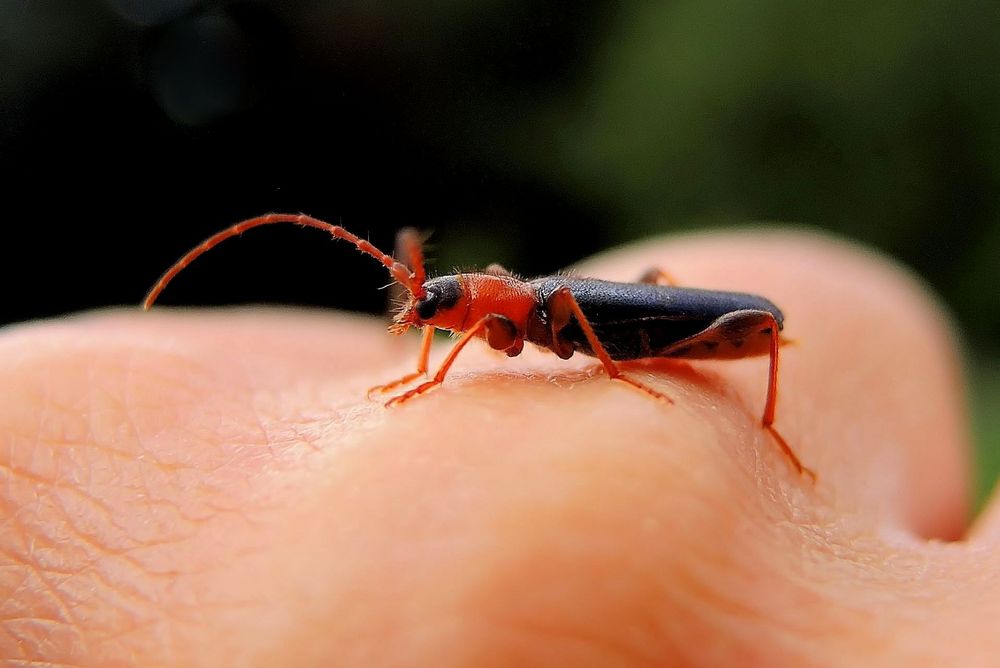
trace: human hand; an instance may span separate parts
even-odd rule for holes
[[[1000,511],[990,511],[966,542],[940,542],[965,531],[968,457],[960,384],[948,328],[913,281],[874,257],[811,235],[767,232],[702,236],[648,244],[617,252],[586,267],[589,274],[629,281],[651,265],[666,268],[685,285],[754,292],[771,298],[786,314],[786,334],[800,343],[783,349],[776,425],[819,481],[798,476],[759,423],[766,381],[767,358],[730,362],[632,364],[625,370],[675,399],[669,407],[607,380],[595,360],[529,353],[511,361],[470,345],[439,390],[390,410],[365,398],[365,389],[412,370],[418,338],[392,339],[370,318],[275,310],[110,312],[10,328],[0,338],[0,376],[8,393],[0,409],[0,658],[10,665],[365,665],[994,666],[995,621],[1000,610]]]

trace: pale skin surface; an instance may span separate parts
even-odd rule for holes
[[[629,365],[630,373],[675,398],[670,407],[607,379],[593,359],[563,360],[531,351],[512,361],[471,344],[441,389],[390,411],[364,397],[366,388],[411,371],[420,337],[388,337],[381,322],[344,315],[273,310],[114,312],[15,327],[0,334],[0,519],[0,662],[13,666],[377,666],[541,665],[994,666],[1000,603],[1000,511],[993,509],[967,534],[969,455],[959,373],[947,324],[913,281],[875,257],[812,236],[761,232],[657,242],[622,251],[586,266],[589,275],[629,280],[653,265],[665,268],[683,285],[760,292],[785,310],[787,335],[800,343],[783,349],[776,425],[819,481],[798,477],[760,426],[767,360]],[[431,366],[444,355],[444,341],[436,343]]]

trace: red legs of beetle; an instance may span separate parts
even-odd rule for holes
[[[732,326],[736,326],[737,332],[741,329],[747,328],[746,337],[755,334],[751,327],[759,326],[757,331],[770,337],[770,357],[767,392],[764,411],[762,418],[762,425],[772,436],[790,462],[800,475],[805,474],[816,483],[816,473],[804,466],[784,438],[773,425],[775,415],[779,350],[781,345],[798,345],[795,340],[782,337],[773,314],[765,311],[740,311],[722,317],[704,332],[674,345],[675,350],[689,348],[698,343],[705,343],[714,347],[732,340],[738,340],[742,334],[732,332]],[[676,286],[677,282],[670,274],[659,268],[651,268],[640,277],[641,282]],[[668,356],[670,351],[665,351],[663,356]]]
[[[671,274],[662,269],[657,267],[653,267],[644,272],[639,279],[639,282],[671,286],[677,286],[678,282]]]
[[[408,391],[389,400],[385,405],[390,407],[400,404],[424,393],[438,386],[443,382],[448,371],[461,351],[473,338],[484,330],[493,330],[492,322],[499,317],[503,320],[508,319],[491,314],[482,318],[471,327],[462,333],[432,379],[413,388]],[[498,329],[502,331],[507,329],[506,324],[501,324]]]
[[[780,334],[777,321],[772,314],[762,311],[760,316],[767,326],[765,329],[760,330],[761,334],[768,334],[770,342],[768,382],[765,406],[762,418],[762,425],[770,428],[774,421],[776,408]],[[790,455],[801,471],[802,467],[795,456]]]
[[[423,249],[423,242],[420,234],[415,228],[407,227],[398,231],[396,238],[394,256],[398,259],[405,262],[412,273],[414,280],[422,284],[426,277]],[[427,325],[422,328],[422,340],[418,358],[416,371],[405,375],[390,382],[372,387],[368,391],[369,398],[376,393],[385,393],[426,375],[429,364],[429,356],[434,335],[435,327]],[[402,295],[401,286],[396,282],[392,287],[397,288]]]
[[[441,383],[458,354],[475,333],[485,329],[487,342],[492,349],[506,351],[511,357],[519,354],[523,347],[523,340],[518,340],[516,327],[508,318],[497,315],[489,315],[463,334],[455,344],[433,379],[389,400],[387,406],[397,405],[426,392]],[[421,282],[425,279],[422,244],[419,234],[414,228],[405,228],[397,234],[396,254],[406,258],[415,278]],[[426,374],[429,364],[429,356],[435,327],[425,325],[416,371],[388,383],[372,387],[368,392],[369,397],[375,393],[384,393],[407,384]],[[482,272],[490,275],[511,276],[510,272],[499,264],[491,264]]]
[[[767,394],[762,422],[762,426],[772,435],[786,456],[799,473],[809,475],[815,483],[816,477],[813,471],[804,466],[781,435],[773,425],[775,414],[777,388],[778,350],[781,345],[795,345],[796,341],[781,337],[777,323],[771,313],[763,312],[749,312],[757,316],[750,319],[762,319],[766,327],[759,331],[770,335],[770,358]],[[711,345],[716,346],[725,341],[712,336],[720,331],[720,326],[730,324],[737,319],[726,316],[703,333],[677,344],[676,349],[687,347],[699,342],[707,342]],[[654,267],[644,272],[640,278],[640,282],[672,286],[678,286],[677,281],[671,274],[660,268]],[[748,312],[736,312],[740,318],[748,316]]]
[[[592,327],[568,287],[561,287],[549,297],[546,304],[551,320],[553,347],[558,354],[569,352],[561,349],[559,333],[574,317],[583,332],[594,353],[602,363],[610,379],[620,381],[658,400],[674,403],[668,396],[636,380],[624,375],[618,366],[612,359],[596,335]]]
[[[792,465],[798,473],[808,475],[815,483],[816,477],[814,472],[803,465],[785,440],[773,425],[776,409],[779,349],[783,342],[775,316],[768,311],[750,310],[743,310],[729,313],[717,319],[712,325],[701,332],[677,343],[661,353],[665,358],[672,355],[696,357],[691,353],[702,346],[712,350],[728,345],[744,345],[744,341],[749,341],[758,336],[767,336],[769,343],[769,367],[766,399],[761,424],[770,433]]]
[[[720,345],[733,345],[756,336],[769,336],[769,368],[766,398],[761,422],[798,473],[806,475],[816,482],[816,474],[802,463],[783,437],[773,425],[776,411],[779,348],[788,342],[782,339],[775,316],[767,311],[743,310],[724,315],[702,332],[677,343],[668,350],[661,352],[661,356],[669,357],[672,350],[679,355],[701,344],[715,351]],[[576,319],[588,342],[610,378],[624,383],[658,400],[673,403],[668,396],[636,380],[624,375],[598,338],[592,326],[569,289],[563,286],[552,294],[545,303],[551,319],[552,349],[561,356],[568,357],[573,353],[559,337],[560,332],[572,319]],[[506,317],[490,314],[479,320],[458,339],[432,379],[388,401],[387,406],[397,405],[423,394],[441,385],[458,355],[471,339],[485,331],[485,338],[491,347],[498,350],[515,349],[518,353],[523,342],[517,338],[517,329]],[[385,385],[374,387],[370,392],[384,392],[408,383],[426,373],[434,328],[427,326],[424,330],[417,371]],[[643,277],[648,282],[658,282],[669,276],[658,270],[652,270]],[[504,269],[491,267],[491,273],[504,274]]]
[[[569,323],[571,318],[575,318],[583,331],[595,354],[602,363],[610,378],[624,383],[658,400],[674,403],[668,396],[636,380],[624,375],[605,349],[569,289],[564,286],[552,294],[546,304],[552,320],[553,348],[560,349],[559,331]],[[524,345],[517,338],[517,330],[507,318],[492,314],[484,317],[463,333],[440,366],[433,379],[389,400],[387,406],[397,405],[425,393],[441,384],[458,355],[471,339],[486,329],[486,340],[492,348],[500,350],[515,348],[520,352],[519,344]],[[430,339],[425,329],[425,336],[417,371],[387,385],[376,387],[372,391],[385,391],[404,384],[419,376],[426,370],[430,344]]]
[[[523,349],[524,340],[519,335],[516,325],[507,317],[496,314],[491,314],[482,318],[470,329],[464,332],[454,345],[432,380],[390,400],[386,405],[392,406],[424,393],[442,382],[461,349],[476,335],[481,333],[492,349],[505,351],[508,356],[517,356]],[[426,374],[430,350],[435,327],[426,325],[423,329],[423,338],[416,372],[409,374],[389,383],[371,388],[368,393],[369,397],[376,392],[382,393],[409,383],[417,378]]]
[[[817,479],[815,472],[803,465],[797,456],[784,438],[773,425],[776,408],[779,355],[779,349],[782,343],[778,324],[773,314],[765,311],[743,311],[744,317],[748,320],[743,324],[747,327],[749,336],[755,333],[751,328],[755,326],[758,333],[769,337],[769,366],[767,392],[764,410],[762,417],[762,425],[772,436],[790,462],[800,475],[804,474],[811,478],[814,484]]]
[[[817,478],[815,472],[809,468],[803,465],[782,435],[773,426],[775,415],[779,353],[781,339],[777,322],[772,314],[764,312],[765,320],[768,324],[767,328],[760,332],[770,334],[770,353],[767,397],[762,422],[763,426],[773,437],[800,475],[807,474],[815,484]]]
[[[698,343],[707,343],[714,346],[745,336],[739,330],[746,329],[746,337],[754,335],[752,328],[757,325],[764,325],[757,331],[770,337],[769,367],[767,391],[764,412],[762,418],[762,425],[772,436],[798,473],[808,475],[815,483],[817,474],[803,465],[783,437],[773,425],[775,418],[779,349],[783,345],[798,345],[795,340],[782,337],[775,319],[771,313],[764,311],[741,311],[725,315],[704,332],[677,344],[673,348],[677,350],[691,347]],[[675,286],[677,282],[673,276],[662,269],[655,267],[643,272],[639,282]],[[737,333],[732,332],[734,325]],[[717,336],[724,332],[724,337]],[[664,356],[670,355],[668,350]]]
[[[368,390],[368,397],[377,392],[382,394],[402,385],[407,384],[415,379],[426,375],[428,367],[429,356],[435,330],[433,326],[423,326],[421,349],[419,354],[416,371],[386,384],[374,386]]]
[[[817,478],[816,472],[802,464],[782,435],[771,425],[764,425],[764,427],[772,436],[790,462],[799,474],[808,476],[815,485]]]

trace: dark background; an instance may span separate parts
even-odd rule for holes
[[[538,0],[199,2],[195,0],[81,0],[58,2],[0,1],[0,178],[3,207],[0,324],[110,305],[137,304],[162,270],[205,235],[242,218],[268,211],[302,211],[343,225],[387,249],[402,224],[433,230],[438,271],[497,261],[525,274],[549,273],[615,243],[675,230],[763,221],[814,225],[874,245],[916,269],[945,300],[962,325],[973,373],[984,480],[998,467],[995,445],[1000,439],[1000,9],[995,2],[886,0],[876,3],[692,0],[602,2]],[[321,232],[261,229],[221,248],[183,274],[163,297],[167,304],[291,303],[382,311],[386,276],[377,264],[324,242]]]

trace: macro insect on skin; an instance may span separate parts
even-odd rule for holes
[[[673,404],[669,396],[622,373],[618,362],[651,358],[730,359],[769,355],[768,389],[761,424],[771,434],[797,472],[815,479],[815,474],[803,464],[773,426],[777,391],[777,370],[783,315],[773,303],[756,295],[678,287],[660,270],[650,270],[635,284],[565,276],[551,276],[524,281],[496,264],[482,270],[427,279],[420,239],[412,228],[400,232],[397,249],[405,264],[339,226],[301,214],[270,214],[242,221],[210,237],[178,260],[156,283],[142,304],[148,310],[169,282],[200,255],[225,240],[259,226],[286,222],[321,229],[380,261],[409,295],[395,316],[389,331],[400,335],[412,327],[422,328],[423,336],[416,371],[390,383],[372,388],[371,392],[387,392],[426,376],[434,329],[448,330],[460,335],[433,377],[387,401],[387,407],[403,403],[440,386],[460,351],[474,338],[484,339],[490,347],[516,357],[527,342],[549,350],[565,360],[577,352],[598,358],[610,378],[623,382],[657,400]]]

